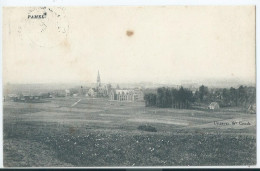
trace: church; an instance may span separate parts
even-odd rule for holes
[[[89,95],[87,96],[94,97],[107,97],[109,93],[108,92],[108,87],[107,85],[103,85],[101,84],[101,80],[99,70],[98,72],[96,86],[95,88],[90,88],[87,94]]]
[[[101,83],[101,79],[99,71],[98,71],[96,83],[96,86],[89,89],[87,95],[87,96],[91,97],[104,98],[109,98],[109,100],[114,101],[123,101],[130,102],[139,101],[143,101],[143,96],[144,98],[143,92],[140,88],[128,89],[120,89],[119,86],[117,88],[113,88],[112,90],[112,86],[109,84],[103,84]]]

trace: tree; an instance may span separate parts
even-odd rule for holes
[[[256,87],[247,87],[241,86],[237,89],[232,87],[228,89],[224,88],[225,89],[212,89],[209,92],[208,88],[203,85],[200,86],[198,91],[194,94],[188,89],[181,87],[179,89],[162,87],[158,88],[156,92],[149,93],[145,95],[144,99],[146,103],[146,106],[154,106],[162,108],[166,108],[167,107],[183,109],[184,108],[190,108],[192,102],[205,103],[211,101],[215,101],[219,103],[222,107],[235,106],[241,106],[248,107],[248,106],[256,103]]]
[[[171,92],[169,88],[168,87],[165,91],[165,98],[166,102],[165,103],[165,107],[171,107],[172,101]]]
[[[179,108],[183,108],[183,104],[185,100],[185,92],[183,87],[180,87],[179,91],[178,92],[178,96],[177,96],[179,103]]]
[[[223,96],[222,104],[221,104],[223,107],[228,106],[230,106],[230,98],[229,89],[228,91],[225,87],[222,91],[222,98]]]
[[[145,94],[144,97],[145,102],[146,106],[156,106],[156,94],[150,93],[149,94]]]
[[[204,101],[205,101],[205,99],[209,92],[208,91],[208,87],[207,87],[203,85],[199,87],[199,98],[201,102]]]
[[[231,105],[233,105],[237,106],[238,104],[238,94],[236,89],[232,87],[231,86],[229,93],[230,91],[230,99]]]
[[[238,88],[238,103],[241,105],[245,105],[247,101],[248,95],[247,97],[247,93],[245,87],[241,86]]]
[[[157,103],[156,101],[157,106],[163,108],[163,107],[167,107],[167,103],[166,92],[166,88],[164,87],[160,88],[158,88],[157,91],[157,99],[156,97]]]
[[[176,108],[177,106],[177,102],[178,98],[177,100],[178,90],[173,88],[171,90],[171,106],[172,108]]]

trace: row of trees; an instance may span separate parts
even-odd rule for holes
[[[251,104],[255,104],[256,102],[256,89],[253,87],[247,87],[241,86],[237,89],[232,87],[229,89],[216,90],[214,94],[209,94],[208,97],[210,100],[214,100],[220,103],[220,106],[224,107],[231,106],[242,106],[247,107]]]
[[[163,88],[158,88],[156,92],[150,92],[145,94],[144,99],[147,106],[153,106],[163,108],[189,108],[193,105],[207,105],[212,102],[218,102],[221,107],[238,106],[242,106],[247,107],[251,104],[256,104],[256,91],[255,87],[249,87],[241,86],[237,89],[232,87],[229,89],[223,88],[225,89],[210,89],[203,85],[197,90],[193,94],[191,90],[182,87],[178,89],[174,88],[169,88],[161,87]]]
[[[157,90],[157,94],[151,93],[145,94],[144,99],[147,107],[148,106],[154,106],[164,108],[172,107],[173,108],[189,108],[192,101],[193,103],[194,101],[192,91],[189,90],[182,87],[180,89],[170,88],[172,89],[168,88],[162,87],[164,88],[158,88]]]

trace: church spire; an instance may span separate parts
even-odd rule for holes
[[[101,81],[99,71],[98,69],[97,82],[97,86],[100,87],[101,85]]]

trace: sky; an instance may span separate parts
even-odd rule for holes
[[[146,82],[178,84],[182,80],[194,81],[211,79],[222,80],[232,80],[236,79],[252,83],[255,79],[255,6],[169,6],[167,7],[50,7],[45,8],[33,7],[5,7],[3,11],[3,83],[86,83],[96,82],[98,69],[103,83],[127,83]],[[46,14],[41,18],[32,18],[36,16]]]

